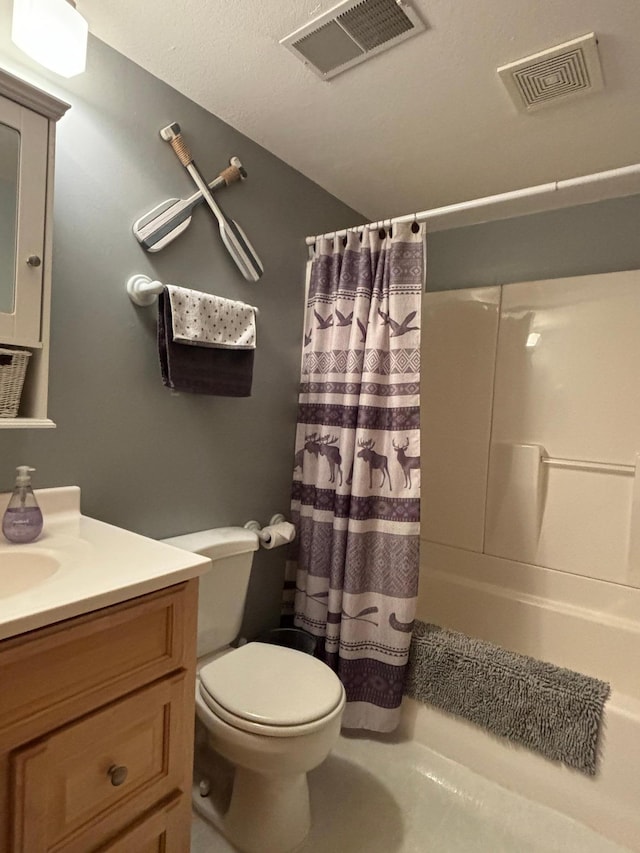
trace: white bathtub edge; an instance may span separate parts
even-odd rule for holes
[[[640,853],[640,702],[630,697],[613,692],[605,707],[599,771],[595,777],[588,777],[526,749],[494,736],[471,723],[405,697],[403,704],[401,730],[402,735],[525,797],[548,806],[588,826],[605,837],[634,851]]]

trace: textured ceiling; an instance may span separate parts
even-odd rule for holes
[[[282,37],[335,4],[332,0],[95,0],[78,0],[78,8],[88,19],[92,33],[268,149],[369,218],[381,218],[550,181],[640,162],[640,2],[633,0],[418,0],[412,3],[428,26],[426,32],[325,83],[277,43]],[[605,91],[553,106],[530,115],[517,114],[496,73],[496,67],[594,30],[598,34],[605,82]]]

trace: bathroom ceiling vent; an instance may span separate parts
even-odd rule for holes
[[[589,34],[501,67],[497,70],[518,111],[530,112],[552,104],[557,100],[601,90],[603,86],[602,72],[598,53],[597,40],[594,33]]]
[[[327,80],[425,30],[425,25],[405,0],[346,0],[279,41],[320,77]]]

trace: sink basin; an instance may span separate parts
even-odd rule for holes
[[[59,561],[54,557],[35,550],[21,548],[20,550],[6,550],[0,549],[0,599],[14,595],[35,587],[53,575],[60,567]]]

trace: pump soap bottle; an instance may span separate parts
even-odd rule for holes
[[[34,541],[42,533],[43,523],[43,517],[32,489],[30,474],[36,470],[28,466],[18,466],[15,486],[2,522],[2,531],[7,540],[13,543],[28,543]]]

